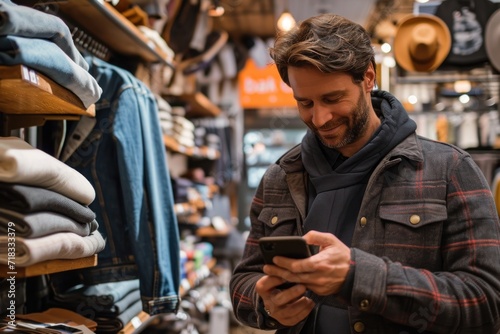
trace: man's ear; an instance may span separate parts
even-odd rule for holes
[[[365,77],[364,82],[365,88],[367,92],[371,92],[374,89],[375,85],[376,75],[375,70],[372,63],[371,62],[365,73]]]

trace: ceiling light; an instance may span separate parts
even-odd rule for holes
[[[282,13],[277,22],[277,26],[279,30],[284,31],[288,31],[292,29],[296,24],[296,22],[294,18],[290,12],[286,9],[282,12]]]
[[[208,12],[209,16],[214,17],[219,17],[223,15],[225,11],[224,7],[220,5],[220,4],[219,0],[213,0],[213,1]]]
[[[454,82],[454,88],[455,92],[460,93],[466,93],[470,91],[472,87],[471,82],[468,80],[458,80]]]
[[[224,7],[220,6],[218,6],[210,8],[208,12],[209,16],[214,17],[219,17],[223,15],[225,11]]]
[[[466,94],[464,94],[459,97],[459,101],[463,104],[465,104],[469,102],[470,100],[470,96]]]
[[[408,95],[407,101],[411,104],[413,105],[417,103],[418,102],[418,98],[414,95],[410,95],[409,97]]]
[[[383,43],[381,46],[381,51],[385,53],[387,53],[391,52],[392,48],[390,44],[388,43]]]

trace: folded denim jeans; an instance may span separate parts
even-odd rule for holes
[[[97,302],[104,305],[113,303],[120,300],[129,293],[134,290],[139,289],[140,285],[139,279],[132,279],[134,280],[129,280],[114,282],[103,283],[92,285],[85,285],[70,289],[64,293],[57,293],[56,296],[59,301],[68,301],[72,299],[78,299],[80,298],[85,299],[89,297],[94,297]]]
[[[110,318],[102,317],[98,317],[94,320],[98,323],[98,333],[116,333],[120,331],[128,323],[136,316],[142,311],[141,301],[137,301],[121,313],[115,317],[108,317]]]
[[[82,314],[89,318],[104,317],[108,317],[110,318],[115,317],[122,313],[133,304],[141,300],[140,290],[137,283],[137,288],[128,293],[119,300],[111,302],[110,298],[104,300],[104,296],[86,296],[82,294],[77,294],[73,293],[62,297],[59,295],[54,296],[53,300],[53,304],[56,304],[67,309],[73,310]],[[72,294],[72,298],[68,297]]]
[[[60,49],[57,45],[50,41],[42,39],[21,37],[9,35],[0,37],[0,63],[3,65],[18,65],[22,64],[43,74],[55,82],[73,92],[82,102],[85,108],[86,108],[98,101],[102,91],[97,82],[86,70],[77,64]]]
[[[12,35],[30,38],[45,39],[57,45],[64,53],[85,70],[88,70],[88,65],[74,44],[70,31],[68,27],[61,18],[51,14],[45,13],[36,9],[25,6],[21,6],[13,3],[9,0],[2,0],[0,3],[0,36]]]

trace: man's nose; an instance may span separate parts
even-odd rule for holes
[[[312,112],[312,123],[318,128],[322,127],[325,124],[332,119],[332,117],[330,111],[326,106],[321,105],[317,104],[314,108]]]

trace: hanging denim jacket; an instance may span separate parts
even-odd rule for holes
[[[79,271],[85,284],[94,284],[139,278],[143,310],[151,314],[175,312],[179,302],[178,289],[180,284],[179,235],[176,216],[173,210],[173,194],[159,122],[156,102],[153,94],[146,85],[125,70],[93,57],[87,57],[89,72],[96,79],[104,91],[96,106],[96,118],[83,118],[69,133],[61,159],[88,178],[96,190],[96,199],[88,206],[96,213],[99,229],[106,241],[106,248],[99,254],[97,266]]]

